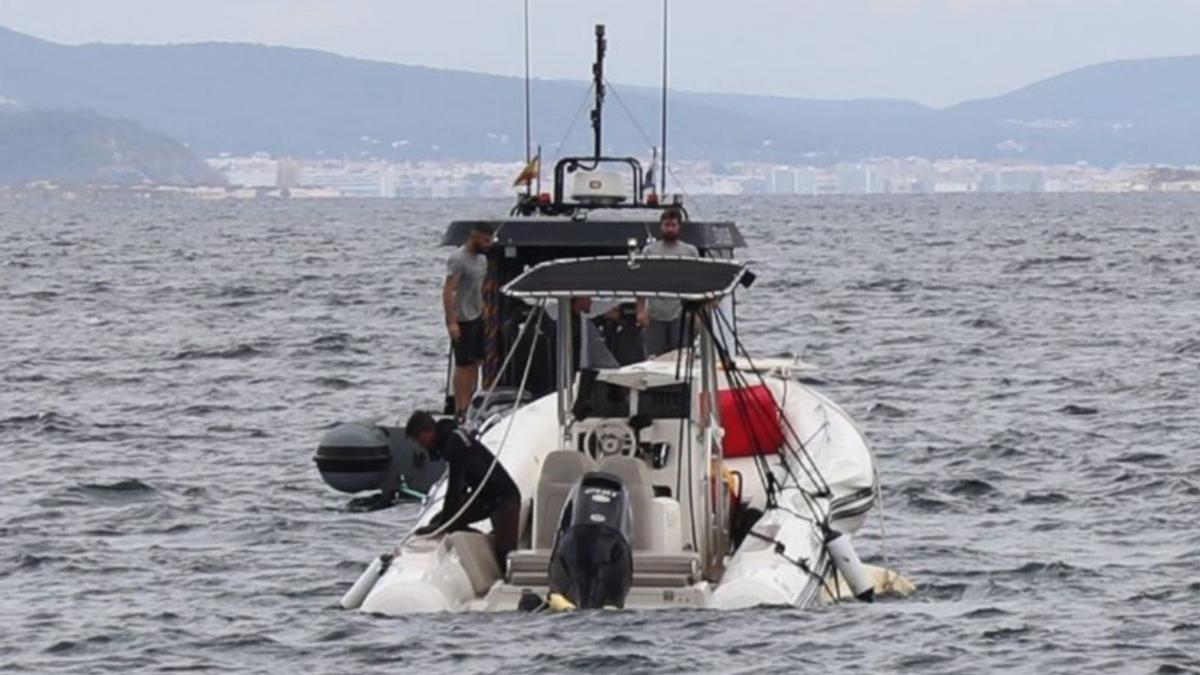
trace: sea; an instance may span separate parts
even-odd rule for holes
[[[855,672],[1182,673],[1200,668],[1200,195],[1007,195],[709,198],[689,201],[693,217],[737,220],[750,245],[740,254],[759,274],[737,308],[747,347],[761,356],[795,355],[818,366],[814,385],[845,406],[874,444],[884,488],[883,511],[872,514],[856,546],[866,561],[898,569],[919,587],[914,596],[806,610],[663,611],[379,617],[341,611],[336,603],[371,558],[397,541],[415,517],[417,506],[355,514],[318,476],[312,457],[322,431],[338,420],[398,417],[441,400],[447,361],[438,298],[446,254],[439,237],[451,219],[504,215],[511,204],[501,200],[209,200],[118,191],[0,191],[0,672],[486,673],[692,673]]]

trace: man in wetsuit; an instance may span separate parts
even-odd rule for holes
[[[520,521],[520,492],[512,479],[490,450],[451,420],[436,421],[427,411],[415,411],[406,424],[406,435],[436,458],[441,458],[448,463],[448,485],[441,511],[427,524],[416,531],[419,536],[439,531],[446,533],[467,529],[473,523],[490,518],[492,526],[493,546],[502,568],[508,553],[517,547]],[[469,499],[471,504],[459,514]]]

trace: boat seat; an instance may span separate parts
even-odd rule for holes
[[[646,551],[635,551],[633,555],[633,587],[678,588],[693,585],[700,577],[699,555],[695,553],[681,553],[665,554]],[[549,586],[549,569],[551,550],[517,550],[509,555],[507,581],[511,586],[531,588],[543,588]]]
[[[677,588],[689,586],[702,578],[699,554],[690,552],[665,554],[647,551],[635,551],[633,556],[634,570],[633,583],[634,587]]]
[[[501,576],[501,570],[490,537],[481,533],[461,531],[448,535],[445,539],[447,547],[458,557],[476,595],[481,596],[487,592]]]
[[[649,470],[644,461],[633,457],[616,455],[605,458],[600,465],[600,470],[615,475],[622,480],[630,498],[633,520],[633,539],[632,544],[635,551],[643,551],[655,548],[652,538],[653,526],[654,492],[649,475]]]
[[[552,545],[557,532],[563,507],[575,482],[584,474],[596,469],[595,462],[587,454],[574,450],[559,450],[548,453],[544,458],[533,508],[533,528],[532,545],[534,549],[549,549]]]

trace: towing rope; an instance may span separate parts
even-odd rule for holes
[[[789,558],[786,554],[786,546],[780,541],[757,532],[751,529],[747,535],[768,543],[773,544],[773,552],[787,562],[793,564],[818,582],[826,593],[832,598],[836,600],[838,596],[833,594],[824,577],[814,571],[808,563],[807,559],[801,557],[795,559]]]
[[[763,415],[765,406],[756,400],[750,401],[746,392],[750,387],[750,382],[729,353],[728,348],[721,340],[714,340],[731,386],[732,398],[740,413],[749,422]],[[765,457],[765,445],[752,422],[748,427],[752,442],[757,446],[753,455],[756,467],[767,492],[768,508],[779,508],[775,497],[781,490]],[[791,447],[786,438],[782,446],[793,455],[797,464],[808,477],[810,482],[822,490],[817,496],[827,496],[829,491],[828,485],[816,464],[803,444],[797,449]],[[813,517],[813,522],[824,523],[828,518],[828,514],[823,512],[814,496],[809,494],[801,485],[799,478],[786,460],[786,453],[781,453],[780,463],[788,474]],[[770,394],[773,407],[781,422],[789,427],[793,438],[799,440],[785,412],[779,404],[761,372],[758,373],[760,383]],[[741,350],[750,363],[751,368],[757,370],[743,346]],[[717,315],[728,329],[729,325],[722,313],[718,311]],[[733,334],[736,344],[741,347],[740,340]],[[752,416],[751,406],[760,414]],[[706,328],[712,333],[711,323],[706,323]],[[801,458],[807,458],[808,466]]]
[[[544,309],[545,301],[543,300],[533,307],[526,319],[519,328],[517,336],[497,371],[498,374],[502,374],[508,369],[510,362],[521,343],[527,330],[532,323],[535,317],[539,318],[535,334],[530,346],[530,355],[525,367],[527,373],[537,344],[536,338],[541,332],[541,324],[540,317]],[[486,410],[499,384],[498,376],[490,382],[478,410],[482,412]],[[468,408],[465,424],[470,430],[474,431],[474,425],[479,421],[472,416],[472,411]]]
[[[500,443],[494,452],[494,458],[483,478],[453,517],[447,519],[433,532],[423,535],[415,535],[415,529],[407,535],[393,550],[393,555],[398,555],[405,544],[414,537],[430,539],[443,535],[449,527],[470,508],[492,475],[499,463],[517,414],[523,406],[522,398],[536,350],[531,347],[513,406],[509,414],[509,419]],[[530,314],[522,328],[522,332],[544,308],[545,300],[541,300]],[[535,329],[534,340],[540,335],[541,327],[540,321]],[[510,357],[520,343],[519,338],[510,351]],[[425,511],[418,518],[418,522],[432,505],[432,501],[426,507]],[[495,389],[494,383],[491,391]]]
[[[772,396],[772,401],[784,426],[799,447],[795,448],[785,442],[784,447],[789,450],[802,470],[818,490],[816,496],[830,496],[831,492],[830,486],[822,474],[801,438],[777,400]],[[735,344],[735,349],[746,358],[751,370],[757,375],[760,384],[767,387],[766,379],[761,370],[756,367],[752,358],[737,334],[733,330],[723,312],[718,311],[717,315],[725,327],[731,331]],[[742,370],[732,361],[732,371],[740,376],[743,382],[748,382],[742,374]]]

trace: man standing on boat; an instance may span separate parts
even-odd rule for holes
[[[468,241],[449,256],[443,292],[443,302],[446,324],[454,355],[453,391],[456,417],[463,420],[478,384],[480,367],[485,357],[486,342],[483,318],[483,286],[488,270],[487,252],[493,243],[494,231],[487,223],[474,223],[471,228]]]
[[[680,348],[682,303],[678,300],[644,298],[638,300],[637,311],[638,326],[641,326],[646,359]],[[646,245],[642,252],[646,255],[685,257],[700,257],[697,247],[680,240],[681,220],[679,210],[669,207],[660,217],[660,239]]]

